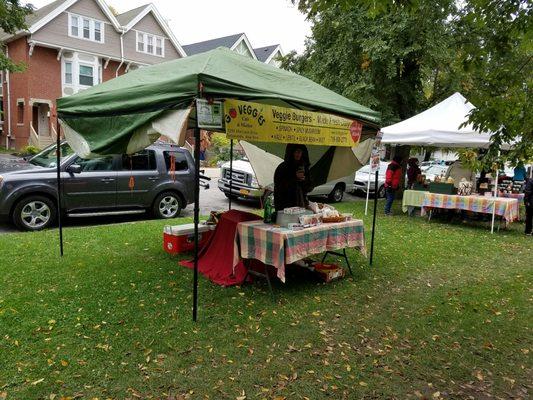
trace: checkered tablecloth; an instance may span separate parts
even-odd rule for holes
[[[513,198],[518,199],[521,203],[524,199],[525,195],[524,193],[513,193],[499,192],[498,195],[498,197],[507,198]]]
[[[310,255],[345,248],[358,248],[366,257],[366,249],[364,235],[363,220],[353,220],[339,223],[329,223],[296,231],[278,227],[258,221],[243,222],[238,224],[237,233],[237,238],[240,250],[236,242],[234,253],[234,265],[237,265],[240,258],[249,259],[256,259],[266,264],[276,267],[278,278],[285,283],[285,265],[302,259]]]
[[[519,218],[519,200],[511,198],[491,197],[473,195],[469,196],[447,195],[427,192],[424,197],[421,215],[425,215],[429,209],[436,208],[464,210],[481,213],[492,214],[495,206],[495,214],[504,218],[507,224],[516,220]]]
[[[429,193],[427,191],[411,190],[405,190],[403,194],[402,205],[402,210],[405,214],[408,210],[408,206],[417,207],[422,207],[423,202],[425,193]]]

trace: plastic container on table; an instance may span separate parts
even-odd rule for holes
[[[187,224],[172,226],[165,226],[163,234],[163,247],[166,252],[170,254],[177,254],[194,250],[194,224]],[[199,240],[199,246],[200,248],[204,246],[212,235],[216,225],[198,224]]]

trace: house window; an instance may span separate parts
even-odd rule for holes
[[[80,65],[79,66],[79,84],[82,86],[93,86],[94,84],[94,70],[92,66]]]
[[[17,123],[20,124],[24,124],[24,102],[22,101],[18,101],[17,104]]]
[[[156,55],[161,56],[162,56],[163,52],[162,54],[163,43],[162,45],[163,42],[161,38],[156,38]]]
[[[137,32],[137,51],[140,52],[144,52],[144,34],[140,32]]]
[[[66,52],[62,60],[62,64],[61,68],[62,72],[62,91],[64,96],[73,94],[93,86],[101,82],[102,68],[102,61],[100,58],[86,54],[74,52]]]
[[[90,24],[90,20],[86,19],[83,19],[83,38],[88,39],[92,38],[90,37],[90,32],[91,34]]]
[[[79,18],[76,16],[70,16],[70,20],[71,26],[70,30],[71,36],[78,37],[79,35],[79,29],[78,22]]]
[[[70,14],[69,17],[69,36],[81,39],[104,43],[104,23],[101,21],[86,17],[78,16],[80,15]]]
[[[103,41],[101,39],[101,22],[97,21],[94,21],[94,40],[98,42],[99,42]]]
[[[153,44],[153,36],[147,35],[147,52],[150,54],[152,54],[154,49]]]
[[[65,83],[68,84],[72,84],[72,63],[70,62],[65,62]]]
[[[164,38],[156,35],[149,34],[142,32],[137,32],[136,38],[137,42],[137,52],[149,54],[161,57],[164,57]]]

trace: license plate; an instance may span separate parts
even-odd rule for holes
[[[240,190],[239,192],[243,195],[248,195],[250,193],[249,190],[244,189],[240,189]]]

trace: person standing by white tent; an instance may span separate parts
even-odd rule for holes
[[[392,214],[391,208],[394,200],[396,191],[399,189],[403,172],[402,171],[401,164],[402,160],[400,156],[395,156],[392,161],[387,168],[386,172],[385,187],[386,194],[385,215],[391,216]]]

